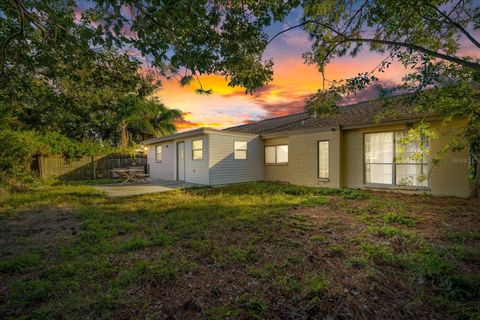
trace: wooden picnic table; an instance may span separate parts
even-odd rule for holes
[[[139,183],[141,182],[148,183],[147,179],[150,175],[144,173],[144,170],[140,168],[119,168],[110,170],[122,178],[125,179],[121,184],[125,184],[130,182],[133,183]]]

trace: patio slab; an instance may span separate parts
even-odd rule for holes
[[[122,197],[138,195],[152,193],[164,192],[171,191],[177,189],[182,189],[197,186],[199,186],[195,184],[178,181],[153,180],[148,180],[151,182],[147,184],[133,184],[135,183],[123,184],[93,185],[95,188],[105,192],[108,196],[113,197]]]

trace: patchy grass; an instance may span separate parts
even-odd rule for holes
[[[450,318],[477,319],[480,315],[480,214],[479,201],[367,192],[355,190],[314,188],[259,182],[215,188],[196,188],[188,190],[112,199],[83,183],[36,186],[29,190],[5,197],[0,203],[0,318],[199,318],[218,319],[313,318]]]
[[[59,185],[63,185],[61,184],[70,185],[96,185],[111,184],[115,184],[120,183],[124,181],[124,179],[118,178],[104,178],[102,179],[93,179],[87,180],[67,181],[60,181],[55,184]]]

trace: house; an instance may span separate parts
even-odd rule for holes
[[[280,181],[298,185],[332,187],[384,189],[465,197],[469,196],[469,159],[468,150],[443,154],[441,163],[432,168],[431,158],[442,150],[454,135],[458,132],[464,123],[461,119],[450,122],[444,127],[440,118],[417,112],[408,107],[398,107],[389,112],[371,101],[357,104],[339,107],[339,113],[330,117],[315,117],[305,112],[261,121],[220,130],[201,128],[145,141],[148,151],[149,172],[152,179],[178,180],[205,185],[216,185],[259,180]],[[412,143],[401,149],[399,141],[409,127],[415,126],[422,119],[441,132],[438,138],[427,142],[430,154],[422,159],[399,161],[398,154],[418,151],[418,144]]]

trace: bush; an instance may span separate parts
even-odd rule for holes
[[[91,140],[77,141],[69,138],[57,132],[50,132],[43,134],[33,131],[17,131],[9,129],[0,129],[0,188],[9,191],[18,187],[18,183],[32,182],[32,175],[29,167],[32,155],[37,154],[63,154],[67,157],[72,158],[77,158],[88,155],[97,155],[110,153],[116,150],[108,146],[104,146]]]
[[[17,180],[22,180],[30,175],[30,171],[28,167],[31,157],[35,150],[41,148],[41,145],[35,135],[31,132],[21,132],[9,130],[0,130],[0,184],[11,188],[17,183]]]

